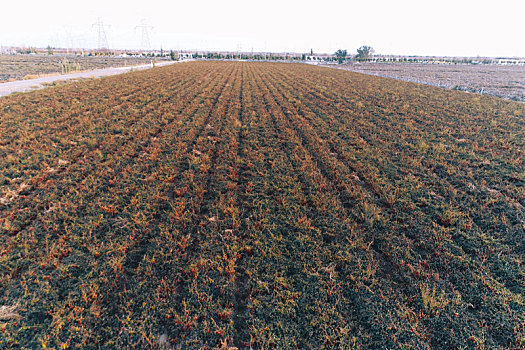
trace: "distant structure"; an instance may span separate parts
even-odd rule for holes
[[[105,26],[102,21],[99,17],[96,23],[92,25],[92,28],[97,26],[98,30],[98,49],[101,50],[105,50],[109,49],[109,47],[108,42],[105,30]]]
[[[75,47],[72,35],[70,30],[68,27],[64,27],[64,32],[66,36],[66,45],[67,53],[69,53],[70,48],[71,50]]]
[[[141,43],[140,48],[143,52],[145,50],[147,51],[151,51],[151,47],[149,35],[149,30],[151,30],[155,27],[148,25],[144,19],[142,19],[140,24],[135,27],[135,30],[140,28],[142,32],[141,39]]]

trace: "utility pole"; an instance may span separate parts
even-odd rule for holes
[[[135,30],[140,28],[142,32],[141,39],[141,48],[140,46],[141,51],[148,50],[152,49],[151,48],[150,40],[149,35],[149,30],[152,30],[154,27],[147,24],[146,23],[145,19],[142,19],[140,24],[135,27]]]
[[[99,17],[96,23],[92,25],[92,28],[97,26],[98,30],[98,49],[100,50],[104,50],[109,48],[109,47],[105,30],[105,26],[102,21]]]

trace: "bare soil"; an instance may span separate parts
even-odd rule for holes
[[[83,57],[59,55],[0,55],[0,82],[5,81],[27,79],[46,75],[59,74],[67,72],[92,70],[104,68],[128,66],[146,64],[150,62],[151,58],[120,57],[90,56]]]
[[[460,65],[397,63],[352,63],[340,66],[337,68],[379,76],[420,83],[452,89],[481,93],[525,102],[525,66],[481,65]]]

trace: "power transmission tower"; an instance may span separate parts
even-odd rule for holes
[[[151,46],[149,36],[149,31],[154,29],[154,27],[145,23],[147,22],[143,19],[142,19],[140,24],[135,27],[135,30],[140,28],[142,32],[141,45],[140,50],[141,48],[141,51],[147,50],[151,50]]]
[[[64,27],[64,31],[66,35],[66,48],[68,55],[71,48],[72,51],[74,47],[74,45],[73,38],[71,34],[70,28],[66,27]]]
[[[237,46],[237,54],[239,61],[241,58],[242,44],[240,43],[238,43]]]
[[[101,18],[98,18],[97,23],[93,24],[91,28],[96,27],[98,28],[98,49],[101,50],[108,49],[109,47],[105,30],[105,26],[102,21]]]

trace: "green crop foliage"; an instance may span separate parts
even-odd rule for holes
[[[523,238],[525,211],[523,134],[525,107],[520,103],[302,64],[198,61],[59,86],[0,99],[0,348],[272,349],[431,349],[522,349],[525,337]]]

